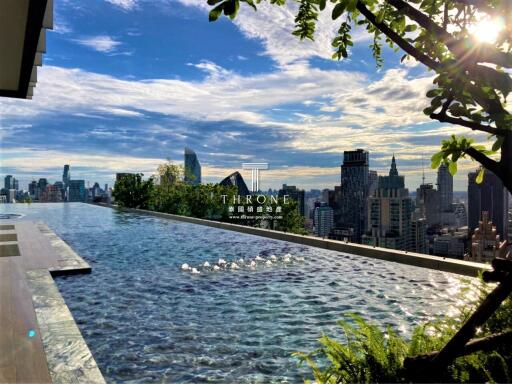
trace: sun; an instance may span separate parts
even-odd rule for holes
[[[487,43],[491,44],[495,43],[501,31],[503,30],[504,26],[503,20],[500,17],[495,19],[485,19],[481,20],[475,24],[470,28],[470,33],[478,42],[483,43]]]

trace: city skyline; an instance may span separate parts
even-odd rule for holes
[[[339,185],[340,171],[340,166],[342,163],[336,167],[336,179],[330,184],[321,185],[313,184],[299,184],[294,176],[290,175],[289,168],[284,168],[275,172],[277,176],[272,177],[272,170],[266,170],[264,180],[261,190],[271,189],[276,190],[280,189],[283,184],[295,184],[302,189],[307,190],[323,190],[327,189],[332,190]],[[8,176],[13,176],[19,184],[19,190],[27,190],[31,182],[44,178],[52,182],[62,181],[62,167],[69,164],[64,162],[56,171],[51,171],[43,173],[39,173],[21,172],[20,174],[12,173],[0,173],[1,180]],[[71,164],[73,167],[73,174],[76,178],[85,180],[85,187],[91,187],[95,183],[102,185],[107,184],[113,186],[116,180],[116,173],[105,177],[94,175],[81,170],[80,165]],[[233,168],[232,172],[225,175],[221,175],[202,177],[202,183],[219,183],[226,177],[233,173],[237,172],[241,174],[244,179],[250,180],[251,175],[250,171],[243,170],[241,163],[239,168]],[[460,178],[463,174],[465,179],[460,181],[459,185],[465,184],[465,188],[459,189],[455,189],[455,181],[457,177],[453,177],[454,183],[454,187],[453,191],[458,193],[467,192],[468,186],[468,178],[469,174],[479,169],[476,167],[467,172],[459,170],[458,175]],[[425,177],[425,184],[437,185],[437,170],[431,170],[424,173],[430,175],[430,177]],[[136,169],[123,169],[129,173],[143,173],[145,178],[157,175],[157,166],[153,170],[144,172]],[[405,177],[405,187],[415,194],[416,188],[423,184],[423,179],[419,180],[418,184],[415,185]],[[387,172],[385,166],[382,172],[370,167],[370,171],[377,172],[378,175],[385,175]],[[184,165],[184,161],[171,161],[175,164]],[[408,176],[407,172],[400,171],[401,175]],[[161,160],[157,165],[162,164],[169,160]],[[388,169],[391,164],[391,159],[389,162]],[[200,168],[204,173],[204,167]],[[401,160],[397,158],[398,164]],[[23,176],[30,174],[34,176]],[[274,180],[270,184],[269,180]]]
[[[275,187],[287,182],[301,185],[305,188],[324,188],[335,184],[343,151],[364,147],[372,153],[371,168],[384,173],[394,152],[401,161],[400,167],[410,189],[418,184],[422,174],[422,152],[427,175],[433,182],[436,173],[429,168],[429,157],[438,150],[441,139],[462,131],[460,127],[432,122],[421,111],[429,104],[424,94],[431,86],[432,75],[413,63],[400,64],[400,54],[384,49],[385,66],[378,72],[365,43],[355,48],[350,60],[332,61],[329,37],[335,32],[321,24],[315,42],[300,42],[291,34],[292,22],[283,24],[266,17],[270,10],[265,3],[257,14],[244,8],[234,24],[224,19],[213,25],[208,23],[206,2],[197,0],[165,1],[90,0],[86,7],[79,0],[56,1],[55,31],[48,33],[47,51],[32,101],[4,100],[0,102],[2,151],[1,174],[17,174],[24,185],[33,177],[57,178],[61,164],[72,163],[79,178],[111,183],[116,172],[151,172],[165,159],[182,160],[181,148],[188,145],[200,155],[204,179],[211,182],[238,169],[241,162],[268,162],[271,167],[262,181],[262,188]],[[455,190],[465,190],[466,172],[474,170],[474,164],[465,161],[459,165],[460,173],[455,180]],[[297,5],[290,3],[282,8],[272,8],[272,12],[285,13]],[[464,134],[480,139],[486,138],[464,130]],[[359,34],[356,39],[365,40],[367,36]],[[205,51],[202,45],[216,48]]]

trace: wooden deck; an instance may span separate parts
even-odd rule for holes
[[[78,265],[76,269],[70,268],[69,263],[63,266],[63,261],[56,251],[49,239],[34,222],[26,221],[4,221],[0,227],[0,383],[52,383],[52,378],[50,372],[33,301],[33,293],[27,280],[27,272],[38,270],[54,271],[61,274],[63,270],[70,273],[83,272],[91,272],[82,264]]]

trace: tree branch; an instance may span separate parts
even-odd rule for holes
[[[386,0],[386,2],[411,19],[416,22],[422,27],[438,36],[441,40],[456,57],[463,62],[471,58],[476,62],[487,62],[509,68],[512,67],[512,55],[500,51],[491,45],[483,43],[478,45],[478,49],[470,50],[467,47],[475,44],[469,39],[465,39],[461,40],[457,39],[451,34],[441,27],[426,15],[403,0]]]
[[[385,34],[401,48],[406,52],[417,60],[425,65],[430,68],[435,70],[440,68],[440,63],[426,55],[420,51],[410,44],[393,30],[383,22],[378,22],[376,16],[366,7],[362,1],[357,1],[357,8],[367,19],[370,22],[381,31]]]
[[[464,152],[485,167],[488,170],[492,172],[497,176],[501,178],[503,177],[499,163],[485,155],[481,152],[472,147],[470,147]]]
[[[486,125],[482,125],[475,122],[468,121],[460,118],[455,118],[442,113],[432,113],[429,117],[438,121],[452,124],[459,125],[475,130],[489,133],[495,135],[503,135],[508,131],[501,129],[496,128]]]

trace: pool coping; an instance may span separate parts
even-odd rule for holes
[[[79,383],[102,384],[106,382],[91,352],[78,327],[53,278],[55,276],[72,275],[86,273],[91,273],[91,266],[43,222],[37,222],[36,226],[39,230],[50,242],[59,260],[59,267],[53,267],[46,269],[38,269],[25,272],[29,288],[32,292],[33,302],[51,377],[54,384]]]
[[[443,257],[371,246],[328,239],[305,235],[296,234],[223,222],[166,213],[134,208],[122,208],[112,205],[92,203],[97,206],[152,216],[232,231],[274,239],[329,250],[398,263],[472,277],[477,277],[482,271],[491,270],[490,264],[479,263]]]
[[[91,266],[81,257],[43,222],[31,222],[24,219],[16,222],[33,226],[35,231],[40,232],[35,236],[40,236],[49,243],[52,254],[52,259],[50,264],[37,263],[31,267],[26,267],[24,274],[26,284],[30,294],[37,324],[36,333],[42,344],[51,381],[54,384],[66,384],[70,383],[85,384],[102,384],[106,382],[74,319],[53,278],[55,276],[91,273]],[[31,248],[31,251],[21,255],[26,258],[31,258],[31,253],[38,250]],[[20,243],[26,241],[23,234],[19,239]]]

